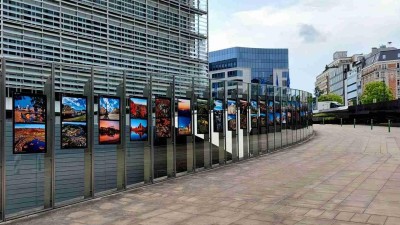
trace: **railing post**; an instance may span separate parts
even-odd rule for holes
[[[391,121],[389,118],[388,123],[388,131],[390,134],[391,130]]]
[[[342,118],[340,118],[341,128],[343,124],[342,122]]]
[[[356,123],[356,119],[354,117],[353,122],[353,127],[355,128]]]
[[[373,130],[373,119],[371,119],[371,130]]]
[[[323,125],[325,125],[324,118],[323,116]]]

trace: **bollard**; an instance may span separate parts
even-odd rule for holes
[[[342,124],[342,118],[340,118],[341,128],[342,126],[343,122]]]
[[[356,120],[354,117],[353,124],[353,125],[355,129]]]
[[[323,126],[325,124],[324,121],[324,117],[323,120]]]
[[[373,130],[373,119],[371,119],[371,130]]]
[[[391,130],[391,121],[389,118],[388,123],[388,131],[390,134]]]

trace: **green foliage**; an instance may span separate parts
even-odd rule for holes
[[[367,84],[366,83],[365,89],[361,97],[361,100],[362,104],[369,104],[374,103],[374,99],[378,102],[394,100],[394,96],[389,87],[383,82],[379,81],[374,81],[376,82],[371,82]]]
[[[319,102],[326,101],[335,101],[341,104],[343,104],[343,98],[339,95],[332,93],[327,93],[329,94],[321,95],[318,99]]]
[[[318,88],[320,87],[315,87],[314,92],[314,94],[316,97],[320,97],[323,93],[323,91]]]

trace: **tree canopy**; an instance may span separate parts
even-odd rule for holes
[[[379,81],[375,81],[367,84],[366,84],[365,88],[361,97],[361,100],[362,104],[369,104],[374,103],[374,98],[376,102],[378,102],[394,100],[394,96],[392,92],[388,86],[383,82]]]
[[[333,93],[329,93],[327,94],[321,95],[318,99],[319,102],[326,101],[335,101],[341,104],[343,104],[343,98],[339,95]]]

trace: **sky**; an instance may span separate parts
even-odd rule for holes
[[[348,56],[355,54],[367,54],[371,52],[371,48],[392,42],[392,47],[400,47],[400,0],[251,0],[243,1],[221,0],[209,0],[209,43],[211,51],[237,46],[244,47],[269,48],[289,48],[289,64],[291,87],[308,91],[313,93],[315,77],[323,71],[326,65],[332,62],[333,52],[338,51],[348,51]]]

